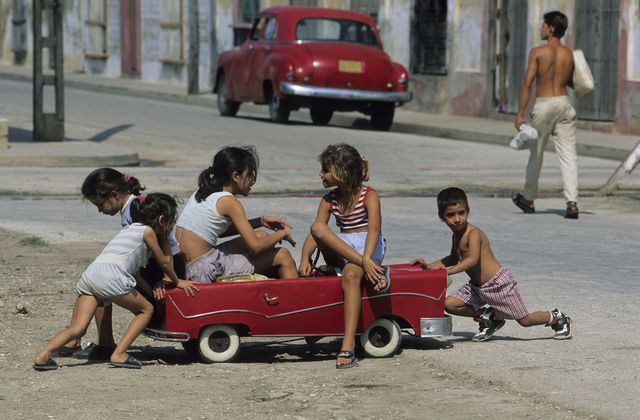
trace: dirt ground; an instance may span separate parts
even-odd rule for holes
[[[454,365],[444,365],[431,357],[435,352],[447,352],[448,342],[405,337],[400,354],[388,359],[363,359],[357,368],[341,371],[334,369],[334,358],[340,342],[328,337],[313,346],[307,346],[302,339],[244,340],[241,346],[239,358],[233,363],[207,365],[192,361],[178,344],[166,344],[140,336],[129,352],[144,363],[144,367],[138,371],[115,369],[104,363],[90,364],[70,358],[57,358],[61,369],[50,372],[37,372],[32,369],[33,356],[53,335],[68,322],[75,297],[74,286],[81,273],[105,244],[93,243],[40,244],[20,234],[0,230],[0,419],[145,418],[211,419],[216,418],[438,418],[584,418],[589,416],[551,403],[542,395],[522,393],[506,384],[479,378]],[[114,308],[114,330],[117,338],[131,318],[123,309]],[[83,340],[83,346],[97,339],[93,324]]]

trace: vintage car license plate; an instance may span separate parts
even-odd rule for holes
[[[350,73],[363,73],[363,64],[361,61],[347,60],[338,60],[338,68],[339,72]]]

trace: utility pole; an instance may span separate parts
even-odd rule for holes
[[[199,75],[199,50],[200,46],[199,37],[199,19],[198,0],[188,0],[188,5],[189,45],[187,70],[188,74],[188,94],[195,94],[199,93],[198,81]]]
[[[63,141],[65,133],[64,126],[64,94],[63,59],[62,0],[33,0],[33,31],[34,35],[33,70],[33,141]],[[55,109],[53,113],[44,113],[44,86],[53,86],[55,93]],[[50,56],[50,65],[52,64],[53,75],[43,73],[43,48],[48,48]],[[43,36],[43,14],[44,10],[50,14],[47,37]]]
[[[26,18],[27,11],[23,0],[13,0],[12,5],[12,49],[14,56],[14,64],[19,65],[23,65],[25,61],[27,53],[27,16]]]

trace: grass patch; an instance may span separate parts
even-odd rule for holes
[[[19,244],[23,246],[27,246],[36,248],[37,247],[44,247],[49,246],[47,242],[41,238],[36,236],[30,236],[20,239]]]

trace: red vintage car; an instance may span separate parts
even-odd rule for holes
[[[279,123],[287,123],[291,110],[308,107],[313,124],[327,125],[335,111],[358,111],[370,116],[373,129],[389,130],[393,122],[395,107],[411,100],[412,94],[408,90],[408,73],[401,64],[393,62],[383,50],[375,22],[367,15],[346,10],[308,7],[273,7],[264,10],[256,17],[248,38],[239,49],[224,52],[219,56],[213,92],[217,94],[218,109],[222,116],[235,116],[242,101],[268,105],[271,119]]]
[[[200,291],[190,298],[180,288],[169,291],[164,301],[165,316],[161,328],[146,328],[144,334],[158,340],[180,342],[187,351],[207,363],[229,361],[237,355],[240,347],[240,337],[300,336],[339,336],[344,334],[343,307],[343,296],[340,277],[336,276],[206,284],[199,285]],[[445,270],[423,270],[415,266],[403,265],[391,265],[391,289],[383,294],[377,294],[370,289],[364,288],[358,338],[365,353],[373,357],[386,357],[392,355],[399,349],[403,331],[419,337],[434,337],[451,335],[451,318],[445,314],[444,307],[448,278]]]

